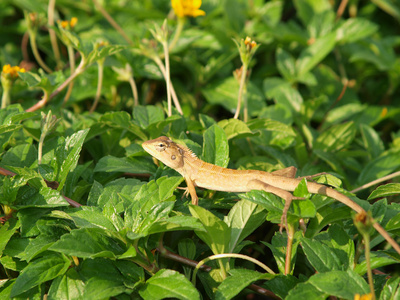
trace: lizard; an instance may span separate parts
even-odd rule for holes
[[[175,170],[183,176],[187,185],[186,193],[190,194],[193,205],[198,205],[198,197],[196,193],[195,187],[203,188],[212,190],[230,192],[248,192],[252,190],[262,190],[271,193],[284,199],[286,204],[283,210],[281,223],[287,227],[286,220],[286,216],[293,199],[299,199],[291,195],[303,178],[295,178],[296,168],[292,167],[272,172],[268,172],[257,170],[238,170],[225,168],[205,162],[198,158],[190,149],[185,146],[177,144],[166,136],[162,136],[155,139],[143,142],[142,146],[145,151],[169,167]],[[348,206],[358,213],[367,213],[362,207],[345,195],[330,187],[311,181],[307,181],[307,186],[309,193],[323,195],[334,199]],[[373,221],[373,226],[387,241],[400,255],[400,247],[396,242],[378,222]]]

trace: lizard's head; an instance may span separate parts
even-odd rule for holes
[[[185,150],[167,137],[163,136],[152,140],[147,141],[142,144],[143,149],[151,155],[157,159],[161,161],[166,165],[178,171],[183,167],[184,163],[183,157],[184,159]]]

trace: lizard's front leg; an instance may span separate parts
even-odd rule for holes
[[[194,205],[198,205],[198,196],[197,196],[194,183],[190,178],[186,177],[185,176],[185,180],[187,185],[187,190],[185,192],[186,195],[188,190],[189,194],[190,193],[193,206]]]
[[[269,192],[282,198],[285,200],[285,204],[282,215],[281,220],[281,225],[280,232],[282,232],[282,229],[284,225],[286,229],[288,228],[287,219],[287,214],[291,204],[292,200],[297,199],[297,197],[294,197],[291,193],[287,191],[268,184],[260,180],[252,180],[248,182],[247,186],[249,189],[262,190]]]

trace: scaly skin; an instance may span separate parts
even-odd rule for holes
[[[263,190],[277,195],[285,200],[285,206],[282,217],[282,224],[286,225],[286,216],[292,200],[296,199],[290,192],[294,191],[302,179],[300,178],[294,178],[297,168],[291,167],[271,173],[255,170],[237,170],[220,167],[200,160],[191,150],[184,146],[177,144],[165,136],[162,136],[156,139],[144,142],[142,146],[148,153],[165,164],[178,172],[185,178],[187,185],[187,191],[191,194],[192,204],[198,205],[198,198],[195,190],[195,186],[208,189],[229,192],[247,192],[251,190]],[[358,213],[367,213],[364,209],[345,195],[329,187],[313,182],[307,182],[308,191],[313,194],[318,194],[330,197],[337,200],[348,206]],[[374,222],[373,226],[391,245],[400,255],[400,247],[383,228],[379,223]]]

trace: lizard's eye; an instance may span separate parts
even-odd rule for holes
[[[160,152],[163,151],[165,151],[166,147],[167,146],[163,143],[158,143],[160,144],[156,144],[156,150]]]
[[[171,160],[175,160],[176,158],[175,154],[174,156],[173,154],[171,157]]]

